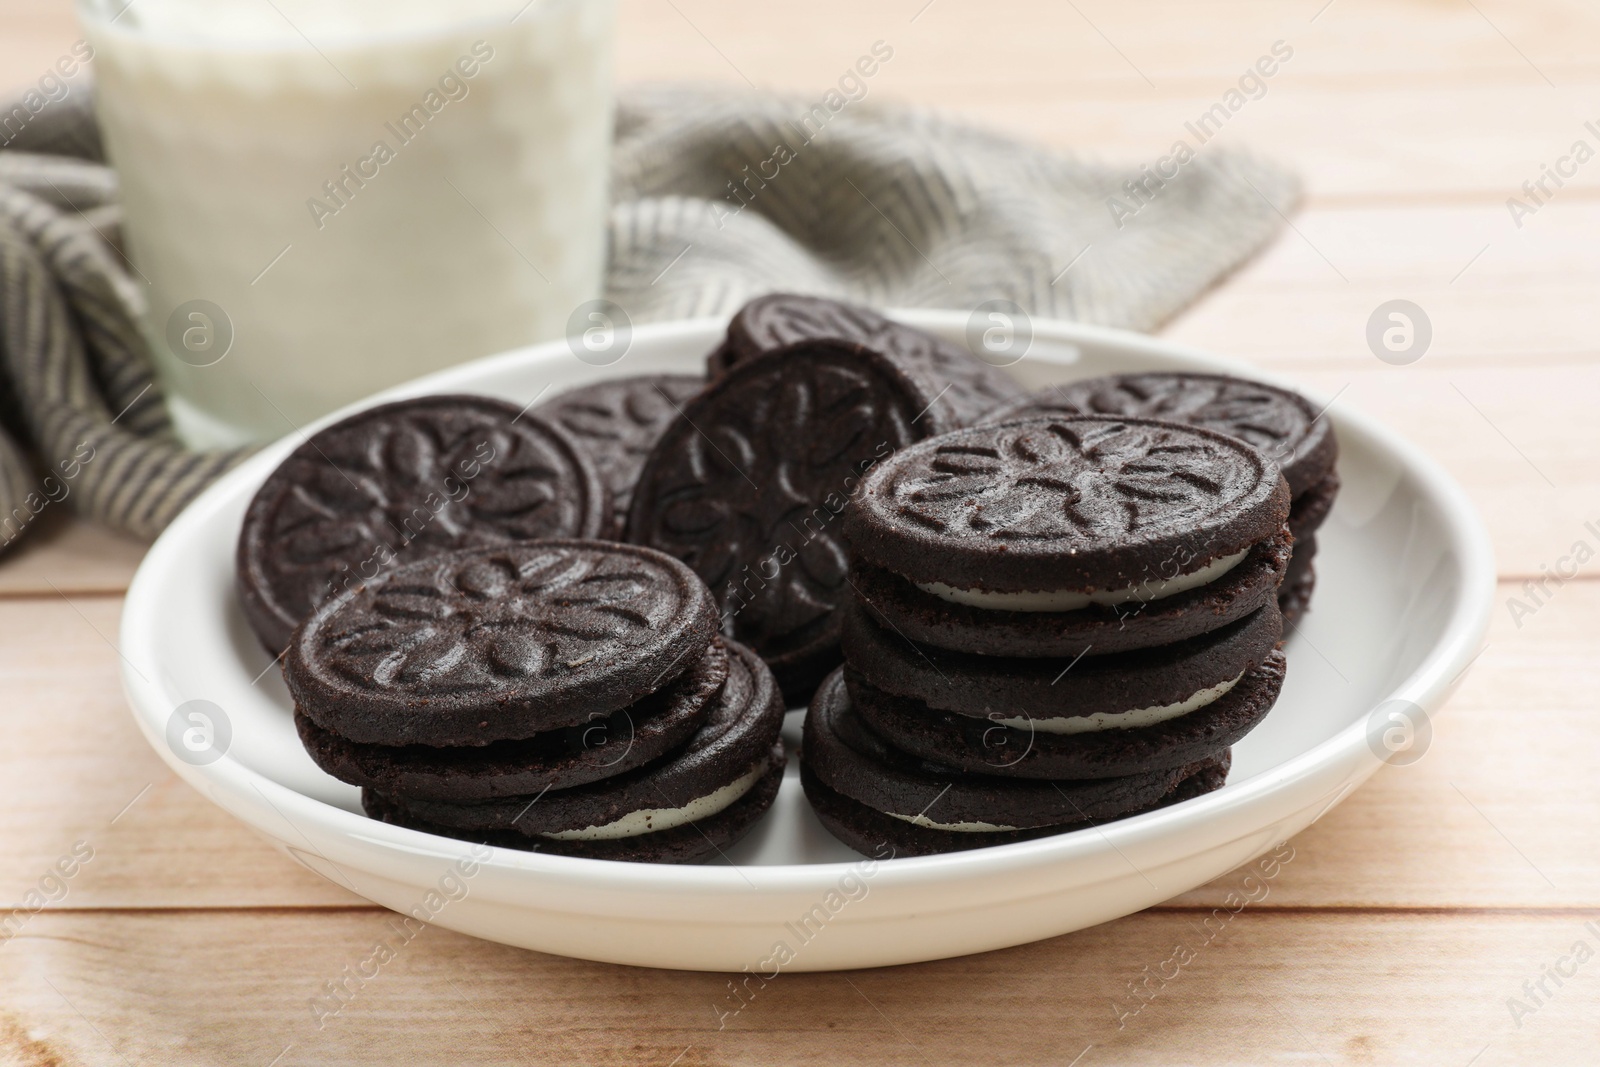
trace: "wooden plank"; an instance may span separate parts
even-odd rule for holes
[[[893,8],[871,16],[842,0],[792,9],[742,8],[715,0],[632,0],[622,13],[618,71],[625,82],[685,79],[777,88],[809,98],[823,94],[878,39],[894,43],[897,56],[871,81],[869,99],[912,99],[1065,148],[1123,161],[1154,161],[1279,38],[1299,48],[1260,96],[1238,109],[1214,144],[1254,145],[1304,172],[1313,196],[1381,198],[1447,191],[1499,203],[1568,148],[1593,118],[1581,103],[1600,83],[1600,68],[1580,44],[1598,16],[1572,4],[1485,4],[1493,24],[1470,5],[1446,12],[1341,2],[1315,22],[1271,4],[1240,2],[1202,8],[1178,3],[1049,5],[1029,0],[977,6],[935,2],[913,21],[925,0],[897,0]],[[28,17],[4,67],[10,84],[30,83],[78,35],[63,0]],[[1600,189],[1600,167],[1582,169],[1565,195]]]
[[[1139,103],[1052,91],[1023,99],[969,94],[957,88],[918,87],[918,102],[966,116],[971,120],[1111,162],[1153,163],[1187,134],[1191,148],[1233,147],[1267,154],[1300,174],[1312,199],[1380,203],[1444,195],[1473,198],[1498,205],[1566,153],[1576,139],[1585,138],[1593,150],[1600,142],[1583,128],[1587,116],[1542,83],[1518,86],[1485,85],[1357,90],[1308,88],[1290,80],[1287,72],[1267,96],[1240,109],[1217,137],[1202,142],[1184,127],[1216,103],[1223,89]],[[1562,196],[1600,186],[1600,167],[1579,168]],[[1595,80],[1588,78],[1573,87],[1576,94],[1594,97]]]
[[[759,8],[711,0],[625,0],[621,6],[619,71],[628,81],[698,76],[700,80],[740,80],[735,66],[761,84],[802,91],[825,88],[875,38],[896,44],[898,69],[911,91],[933,83],[1024,96],[1071,90],[1138,98],[1198,87],[1219,92],[1277,38],[1298,48],[1290,69],[1305,82],[1342,87],[1492,80],[1510,85],[1542,83],[1541,71],[1562,87],[1597,70],[1588,41],[1600,25],[1593,11],[1575,0],[1526,4],[1495,0],[1444,9],[1344,0],[1323,11],[1319,2],[1287,6],[1262,0],[1226,0],[1199,5],[1179,0],[1146,0],[1136,5],[1095,0],[1065,6],[1036,0],[1002,0],[979,6],[936,0],[895,0],[866,9],[845,0],[818,0],[801,8]],[[27,84],[79,35],[70,0],[2,0],[0,16],[8,31],[0,49],[0,86]]]
[[[52,505],[42,512],[34,525],[0,561],[0,597],[105,594],[117,595],[125,591],[147,547],[144,543],[87,523]]]
[[[1245,70],[1281,39],[1295,51],[1258,96],[1235,109],[1212,145],[1255,146],[1303,172],[1312,196],[1383,199],[1443,191],[1500,202],[1583,137],[1597,146],[1582,124],[1600,116],[1584,108],[1600,73],[1579,41],[1597,16],[1570,5],[1463,5],[1450,10],[1340,3],[1312,24],[1318,4],[1292,14],[1279,5],[1238,4],[933,4],[909,0],[869,17],[840,0],[781,13],[702,0],[671,4],[637,2],[625,7],[619,67],[626,81],[684,78],[776,89],[809,98],[821,96],[874,40],[887,40],[897,53],[869,85],[868,99],[910,99],[1057,146],[1111,160],[1152,162],[1180,138],[1202,145],[1184,126],[1221,101]],[[1580,170],[1570,189],[1600,187],[1600,168]]]
[[[357,898],[290,862],[170,773],[136,729],[121,693],[116,638],[121,599],[54,597],[37,601],[0,600],[0,684],[11,697],[11,740],[0,752],[0,809],[8,813],[7,828],[0,836],[0,900],[15,901],[77,841],[86,841],[96,854],[72,886],[72,903],[135,907],[195,904],[349,904]]]
[[[620,68],[631,79],[682,77],[690,63],[703,68],[705,78],[737,81],[741,71],[760,84],[819,91],[872,40],[881,38],[897,46],[897,74],[918,86],[961,86],[974,92],[1003,91],[1017,97],[1068,90],[1137,99],[1197,86],[1220,92],[1278,38],[1297,48],[1290,67],[1299,78],[1346,87],[1465,82],[1464,74],[1516,84],[1542,84],[1541,70],[1560,85],[1575,74],[1594,71],[1594,58],[1582,39],[1600,27],[1594,12],[1574,2],[1515,4],[1500,0],[1444,8],[1342,0],[1335,7],[1242,0],[1218,2],[1081,0],[1072,6],[1029,0],[1002,0],[982,5],[920,0],[894,0],[865,9],[846,0],[819,0],[802,8],[766,9],[710,0],[624,0]]]
[[[1582,581],[1551,589],[1552,597],[1519,627],[1502,601],[1521,590],[1502,585],[1491,644],[1436,727],[1432,749],[1413,767],[1387,769],[1294,842],[1297,858],[1286,866],[1266,907],[1600,907],[1600,858],[1592,846],[1594,812],[1600,809],[1600,782],[1587,769],[1600,740],[1591,694],[1600,690],[1600,582]],[[0,684],[14,697],[10,742],[0,754],[0,809],[8,813],[0,878],[0,900],[17,898],[77,840],[87,840],[96,851],[64,902],[70,908],[329,906],[356,903],[358,899],[289,862],[165,770],[137,732],[120,696],[114,649],[117,603],[110,599],[0,603]],[[1179,900],[1186,905],[1217,906],[1233,886],[1227,878]]]
[[[80,37],[70,0],[0,0],[0,24],[6,28],[0,35],[0,99],[9,99],[12,93],[37,85],[38,80],[49,71],[58,58],[69,53],[70,46]]]
[[[779,974],[761,986],[752,979],[740,1011],[729,976],[621,968],[513,950],[430,928],[402,944],[384,916],[368,913],[42,914],[0,951],[0,1053],[16,1063],[357,1064],[812,1064],[1401,1063],[1449,1067],[1592,1062],[1594,1017],[1600,1010],[1600,963],[1571,955],[1580,939],[1592,955],[1600,941],[1582,914],[1434,915],[1276,912],[1248,907],[1207,931],[1200,914],[1148,913],[1043,943],[957,960],[858,973]],[[365,980],[349,978],[381,941],[395,954]],[[1548,994],[1533,1006],[1522,984],[1542,981]],[[348,1003],[319,999],[343,979]],[[1569,973],[1559,987],[1543,973],[1556,962]],[[1507,1000],[1530,1005],[1515,1025]]]
[[[1315,363],[1380,367],[1366,339],[1367,323],[1380,304],[1398,298],[1418,304],[1427,316],[1434,334],[1422,366],[1467,360],[1518,369],[1545,356],[1592,356],[1597,348],[1585,295],[1600,279],[1600,251],[1590,237],[1600,226],[1600,203],[1570,198],[1551,201],[1518,229],[1502,204],[1310,209],[1300,213],[1265,252],[1181,315],[1164,332],[1173,339],[1277,365]]]

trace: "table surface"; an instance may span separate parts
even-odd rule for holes
[[[0,752],[0,899],[21,900],[78,841],[94,851],[64,895],[0,947],[0,1063],[626,1063],[1245,1063],[1596,1063],[1600,967],[1600,833],[1600,714],[1600,588],[1592,570],[1546,585],[1534,614],[1514,618],[1508,604],[1567,555],[1600,517],[1595,296],[1600,273],[1600,164],[1580,170],[1519,226],[1506,205],[1600,120],[1600,13],[1568,1],[1076,0],[891,0],[774,6],[718,0],[622,0],[621,77],[764,85],[817,95],[878,38],[896,49],[870,91],[932,104],[1063,148],[1123,162],[1154,159],[1279,39],[1294,56],[1219,137],[1281,158],[1305,175],[1309,197],[1272,248],[1168,327],[1165,336],[1251,360],[1380,417],[1428,450],[1468,489],[1495,536],[1501,581],[1490,642],[1417,765],[1387,769],[1293,842],[1294,859],[1200,956],[1120,1025],[1114,1008],[1241,880],[1238,873],[1130,918],[1050,941],[969,958],[876,971],[785,976],[720,1032],[715,1021],[727,976],[628,969],[523,952],[430,928],[321,1029],[308,1005],[384,932],[385,913],[288,861],[172,775],[142,741],[122,703],[114,642],[123,592],[143,548],[57,515],[0,565],[0,671],[12,740]],[[0,89],[31,82],[77,39],[65,0],[0,0]],[[1376,360],[1364,341],[1368,315],[1394,297],[1416,301],[1432,320],[1435,340],[1422,361],[1400,368]]]

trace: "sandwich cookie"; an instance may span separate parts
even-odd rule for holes
[[[298,712],[323,729],[356,743],[375,745],[481,746],[588,724],[641,701],[690,669],[710,648],[718,627],[715,603],[703,583],[684,564],[651,549],[608,542],[547,540],[447,553],[397,567],[382,578],[324,605],[296,631],[285,659],[284,676]]]
[[[648,375],[607,380],[570,390],[532,409],[564,429],[587,452],[611,496],[615,515],[615,530],[624,528],[633,490],[646,457],[671,420],[679,418],[683,405],[706,386],[703,378],[684,375]]]
[[[246,619],[268,653],[276,657],[287,647],[292,630],[321,604],[384,574],[397,564],[442,552],[547,537],[595,537],[608,531],[613,519],[607,491],[589,457],[563,428],[516,405],[481,396],[443,395],[400,401],[364,410],[310,436],[267,478],[246,511],[236,550],[236,587]]]
[[[1035,658],[1109,654],[1185,640],[1248,616],[1276,595],[1290,556],[1288,489],[1276,467],[1251,445],[1213,431],[1148,420],[1068,416],[966,429],[901,450],[871,471],[846,519],[856,591],[876,622],[914,642],[982,655]]]
[[[1328,515],[1341,484],[1336,473],[1332,473],[1312,488],[1293,500],[1288,525],[1295,539],[1293,551],[1279,594],[1279,605],[1287,625],[1296,624],[1309,608],[1316,581],[1314,560],[1317,552],[1316,532]]]
[[[1271,710],[1281,690],[1286,664],[1283,652],[1275,651],[1239,675],[1175,705],[1141,707],[1118,713],[1045,718],[995,712],[983,718],[932,708],[916,700],[881,691],[844,668],[850,699],[860,718],[876,733],[902,751],[960,771],[1011,778],[1074,780],[1112,778],[1189,765],[1222,754],[1259,724]]]
[[[1114,777],[1191,763],[1226,749],[1261,721],[1274,704],[1283,679],[1282,656],[1275,651],[1282,631],[1276,603],[1270,601],[1253,615],[1213,632],[1171,646],[1074,661],[985,657],[914,645],[872,624],[858,608],[846,615],[844,632],[845,676],[856,713],[895,748],[968,772],[1014,777],[1069,779]]]
[[[708,369],[714,377],[747,359],[807,341],[833,341],[902,359],[923,367],[936,383],[936,391],[954,383],[951,393],[938,398],[934,407],[944,409],[953,425],[969,425],[995,406],[1024,396],[1023,388],[1004,371],[977,358],[963,346],[954,344],[918,329],[901,324],[867,308],[824,298],[788,293],[772,293],[748,302],[731,320],[725,343],[710,356]]]
[[[1046,720],[1092,716],[1116,717],[1133,709],[1185,705],[1234,680],[1265,659],[1281,639],[1281,618],[1272,601],[1243,619],[1182,642],[1118,654],[1060,659],[1025,658],[979,655],[914,644],[873,620],[870,609],[851,604],[843,613],[843,654],[850,669],[877,688],[936,708],[984,719],[995,713]]]
[[[1299,549],[1314,536],[1329,514],[1340,487],[1340,479],[1334,471],[1302,493],[1292,499],[1289,526]]]
[[[709,585],[720,601],[724,632],[763,655],[790,699],[804,702],[822,676],[839,662],[836,608],[849,595],[841,516],[865,474],[897,450],[949,426],[932,404],[938,391],[907,361],[828,342],[808,342],[741,362],[684,406],[684,418],[671,422],[645,463],[630,511],[626,539],[661,550],[685,562]]]
[[[1092,415],[1159,420],[1210,429],[1248,442],[1277,464],[1289,485],[1291,496],[1297,498],[1333,473],[1339,448],[1331,425],[1307,399],[1294,392],[1252,380],[1213,374],[1161,372],[1091,378],[1040,390],[986,413],[984,425],[1058,415]]]
[[[901,857],[963,850],[1065,832],[1154,809],[1222,786],[1230,759],[1226,752],[1180,767],[1085,781],[1038,781],[970,775],[912,756],[888,745],[857,717],[841,670],[824,680],[806,716],[802,746],[802,783],[818,817],[837,838],[864,854],[880,854],[886,842]]]
[[[1295,557],[1309,562],[1315,547],[1306,543],[1330,511],[1340,485],[1335,467],[1339,446],[1331,424],[1307,399],[1291,391],[1255,381],[1222,375],[1175,373],[1148,373],[1088,379],[1040,391],[989,412],[983,422],[995,423],[1044,415],[1089,414],[1152,418],[1216,430],[1249,442],[1276,461],[1289,485],[1292,501],[1289,525],[1296,540]],[[1285,610],[1301,596],[1308,600],[1313,579],[1305,577],[1292,589],[1287,579],[1283,593]]]
[[[1314,535],[1301,542],[1297,542],[1295,554],[1291,560],[1278,596],[1279,605],[1287,627],[1294,624],[1308,611],[1316,580],[1314,559],[1316,548],[1316,539]]]
[[[595,712],[581,725],[545,732],[523,741],[502,741],[467,747],[392,746],[355,743],[315,724],[309,717],[297,711],[295,721],[302,742],[314,761],[334,778],[388,795],[455,802],[472,802],[576,787],[632,771],[682,746],[702,727],[720,694],[729,673],[729,656],[720,638],[681,675],[633,705],[605,716]]]
[[[737,841],[769,807],[781,783],[786,757],[779,737],[786,706],[768,668],[751,650],[730,642],[729,673],[706,722],[680,751],[639,769],[594,784],[472,804],[394,797],[369,789],[362,794],[366,811],[375,818],[425,831],[508,847],[586,857],[645,862],[696,862],[716,856]]]

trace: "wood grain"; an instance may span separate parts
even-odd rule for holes
[[[1449,916],[1245,910],[1210,937],[1193,913],[1149,912],[1054,940],[979,956],[902,968],[836,974],[781,974],[737,1005],[727,976],[620,968],[514,950],[430,928],[367,982],[354,984],[336,1016],[311,1006],[393,932],[380,912],[252,912],[42,915],[2,950],[0,1035],[17,1063],[168,1063],[294,1067],[309,1064],[831,1064],[956,1065],[1106,1063],[1405,1063],[1449,1067],[1592,1062],[1593,1020],[1600,1011],[1600,962],[1590,960],[1515,1025],[1507,1002],[1583,938],[1593,952],[1600,939],[1584,925],[1588,916],[1558,912]]]
[[[1600,961],[1555,984],[1544,971],[1581,939],[1600,951],[1600,858],[1593,846],[1600,787],[1590,765],[1600,745],[1600,584],[1587,572],[1518,624],[1505,605],[1600,519],[1593,398],[1600,393],[1593,301],[1600,279],[1600,163],[1590,164],[1518,228],[1504,203],[1600,118],[1599,12],[1577,0],[1439,2],[1194,0],[1013,0],[751,5],[722,0],[623,0],[619,71],[626,82],[691,79],[819,96],[874,39],[896,48],[868,96],[933,105],[1071,151],[1122,162],[1153,159],[1278,39],[1296,51],[1213,143],[1268,152],[1304,175],[1307,204],[1272,248],[1168,326],[1167,337],[1255,362],[1382,420],[1422,447],[1460,480],[1490,525],[1503,578],[1490,643],[1415,766],[1386,769],[1302,836],[1270,892],[1206,945],[1199,923],[1237,886],[1238,872],[1137,916],[1052,941],[967,959],[847,975],[782,975],[718,1030],[727,978],[608,967],[505,948],[430,929],[320,1029],[309,1003],[384,934],[386,914],[289,862],[167,772],[135,730],[121,698],[115,644],[121,596],[142,548],[53,514],[0,568],[0,662],[9,744],[0,750],[0,899],[19,899],[78,840],[95,848],[65,896],[0,946],[0,1064],[623,1063],[1434,1063],[1448,1066],[1592,1062]],[[66,0],[0,0],[0,88],[30,84],[78,37]],[[1412,367],[1381,364],[1364,339],[1373,309],[1394,297],[1419,303],[1435,329],[1431,350]],[[1153,979],[1180,944],[1198,950],[1172,981]],[[1125,1023],[1141,979],[1160,991]]]
[[[0,598],[66,595],[116,595],[124,592],[147,546],[143,543],[76,519],[53,503],[38,518],[9,554],[0,560]]]

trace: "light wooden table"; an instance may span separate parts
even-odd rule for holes
[[[1122,1028],[1112,1008],[1240,882],[1238,873],[1139,915],[1056,940],[967,959],[855,974],[785,975],[720,1033],[713,1007],[726,993],[723,976],[642,971],[541,956],[430,929],[322,1029],[307,1004],[383,933],[386,914],[286,861],[165,770],[137,734],[119,694],[115,637],[122,594],[141,547],[60,521],[0,565],[0,672],[7,728],[0,759],[0,899],[21,899],[80,840],[94,851],[59,899],[0,948],[0,1064],[629,1063],[1287,1063],[1570,1064],[1600,1062],[1600,959],[1545,976],[1580,940],[1599,953],[1600,788],[1600,587],[1592,563],[1517,625],[1504,602],[1566,554],[1599,515],[1600,161],[1591,162],[1518,228],[1505,202],[1568,150],[1600,112],[1600,14],[1574,0],[1048,2],[1044,0],[820,0],[782,7],[722,0],[623,0],[622,77],[754,81],[816,96],[878,38],[896,49],[871,92],[923,101],[1066,148],[1121,160],[1152,160],[1278,39],[1295,54],[1221,135],[1287,160],[1306,176],[1309,202],[1272,249],[1168,328],[1169,337],[1247,358],[1379,416],[1434,454],[1467,488],[1494,531],[1502,580],[1491,642],[1416,766],[1388,769],[1291,844],[1295,855],[1270,889]],[[30,81],[76,39],[64,0],[0,0],[0,84]],[[1413,299],[1432,318],[1433,349],[1412,367],[1381,364],[1363,339],[1368,315],[1390,298]],[[1533,1008],[1513,1019],[1508,997]]]

